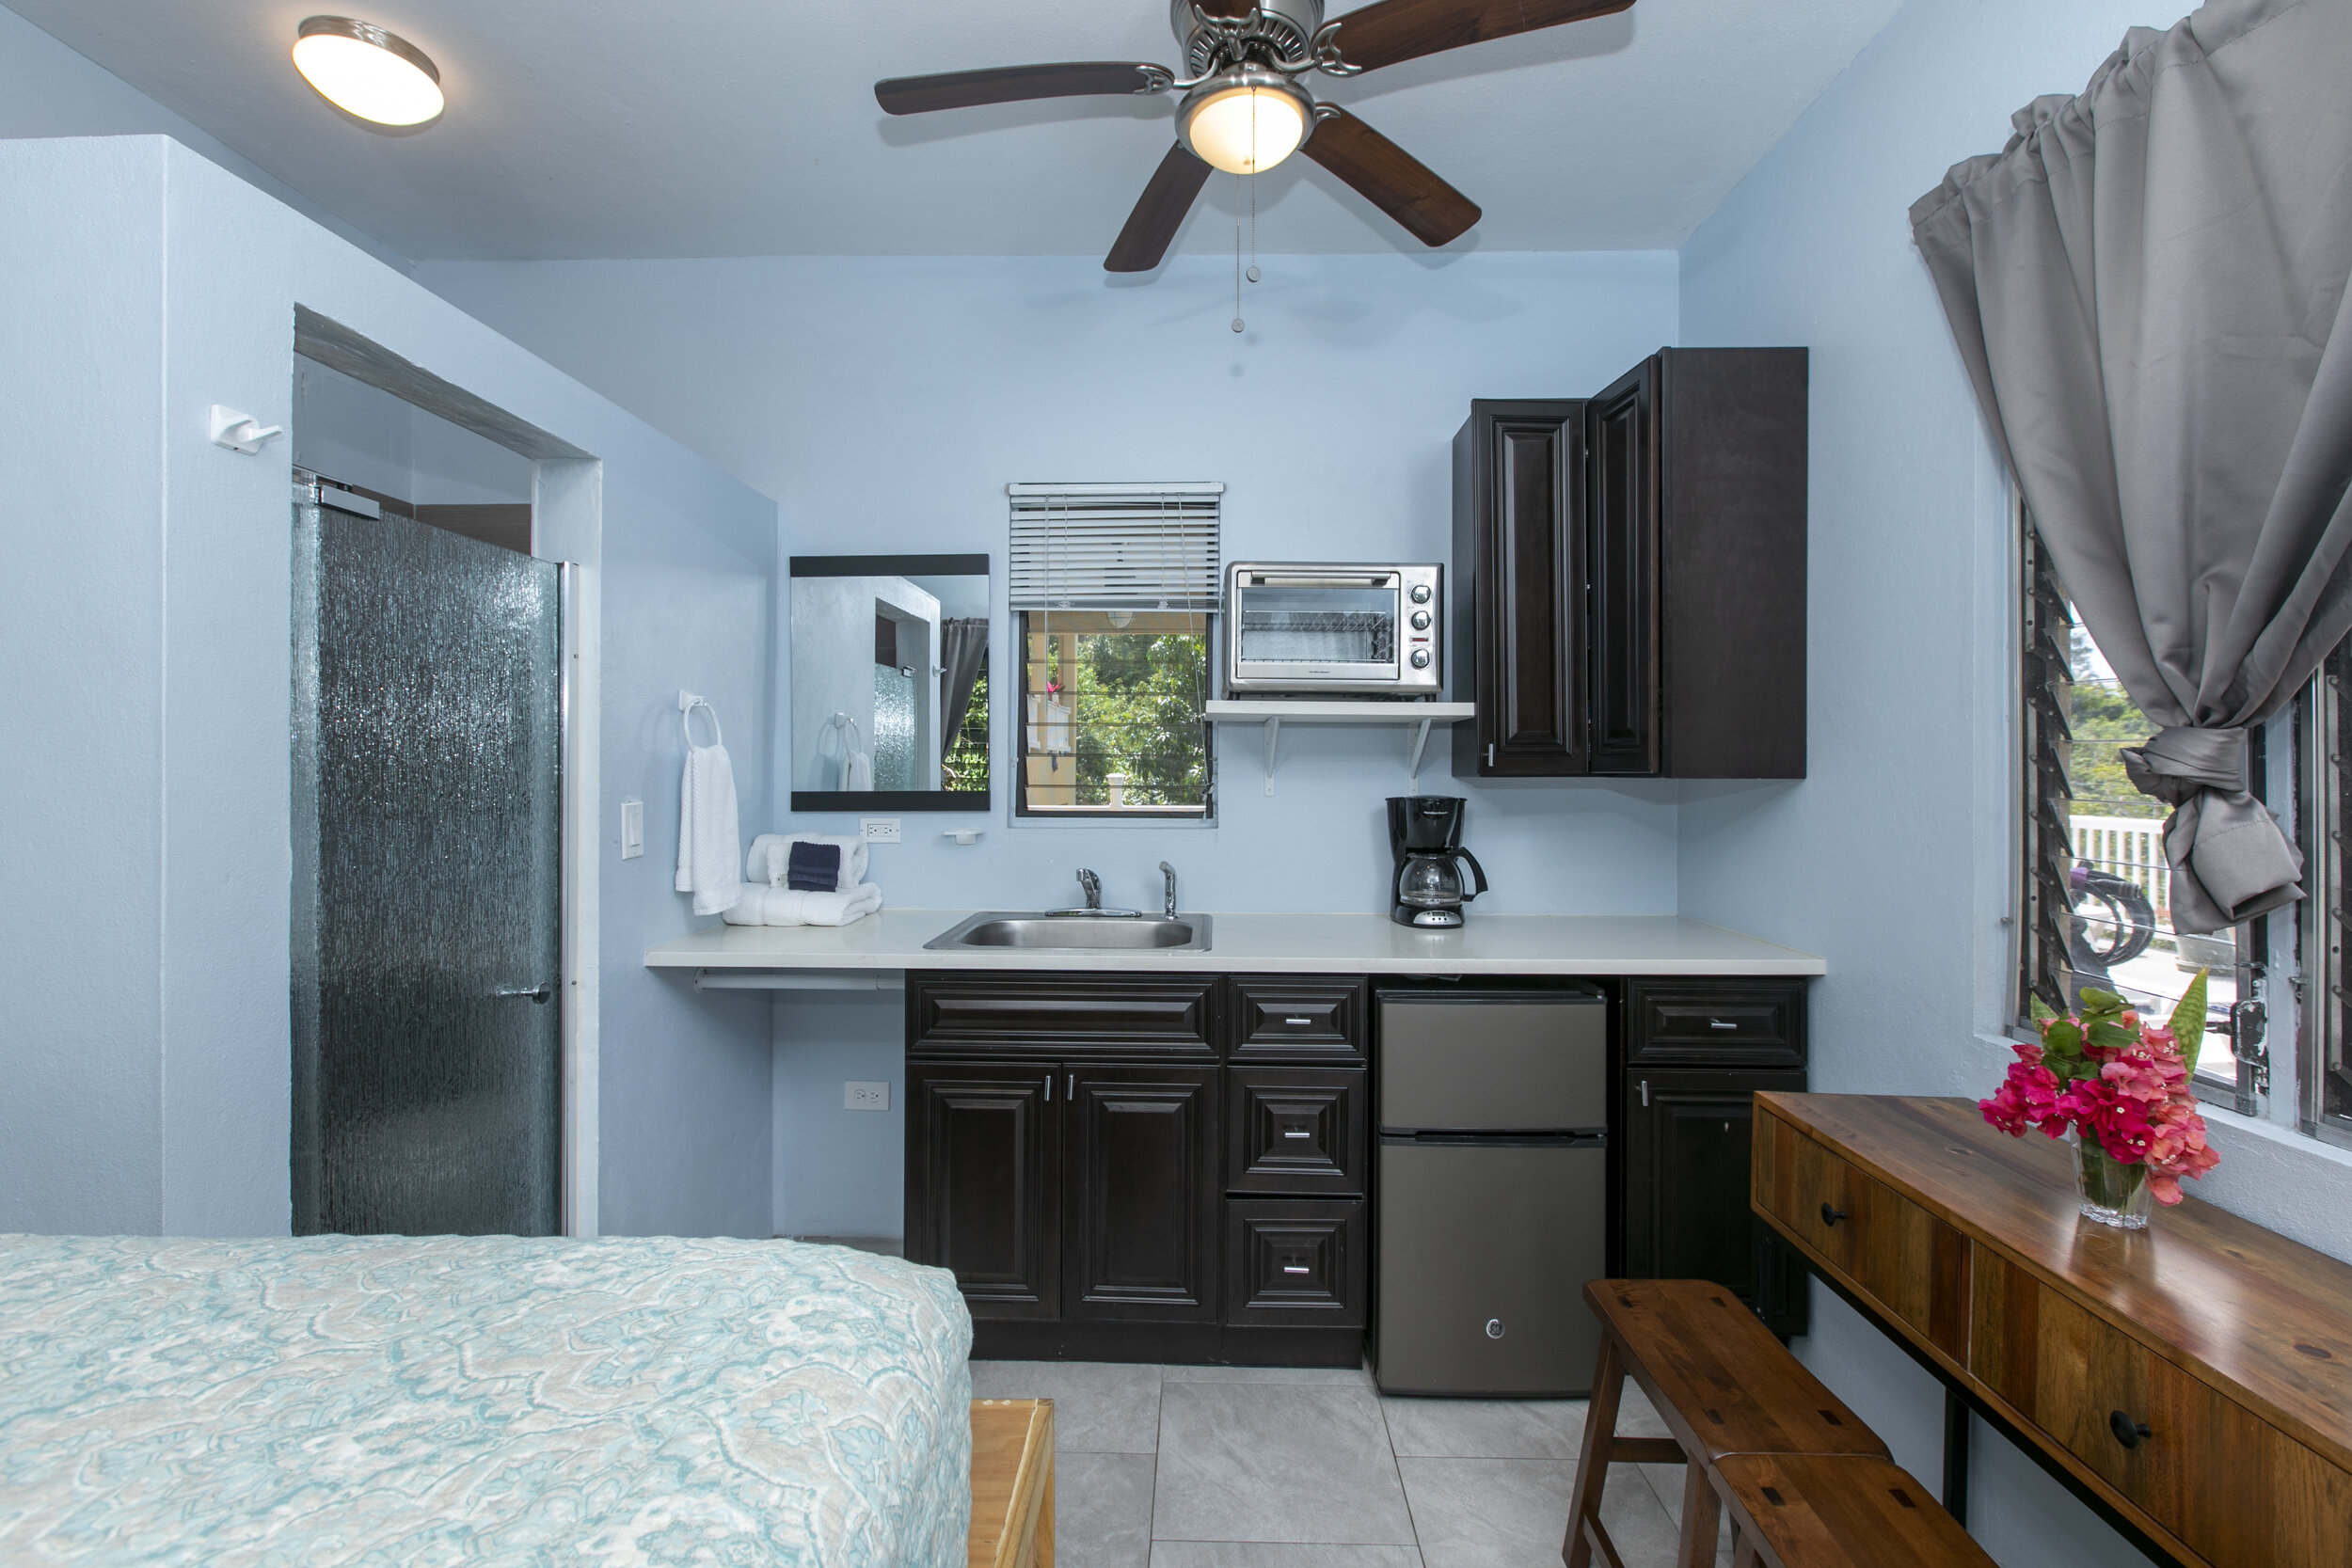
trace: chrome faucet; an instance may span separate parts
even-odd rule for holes
[[[1167,917],[1172,919],[1177,914],[1178,899],[1176,874],[1168,862],[1164,860],[1157,864],[1165,879],[1165,892],[1164,911]]]
[[[1100,879],[1095,872],[1086,868],[1079,868],[1076,872],[1076,878],[1082,888],[1085,900],[1085,909],[1090,911],[1098,911],[1102,909]]]

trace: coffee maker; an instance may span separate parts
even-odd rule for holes
[[[1456,928],[1463,925],[1462,906],[1489,888],[1477,859],[1459,845],[1465,799],[1456,797],[1411,796],[1387,799],[1390,835],[1395,861],[1392,918],[1401,925],[1426,929]],[[1459,864],[1466,862],[1475,880],[1474,889],[1466,889]]]

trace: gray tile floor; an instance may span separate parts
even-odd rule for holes
[[[1051,1397],[1057,1403],[1057,1560],[1061,1568],[1557,1568],[1585,1403],[1384,1398],[1365,1371],[977,1361],[971,1365],[976,1398]],[[1666,1568],[1673,1561],[1683,1477],[1677,1466],[1618,1467],[1604,1496],[1603,1516],[1629,1568]],[[1629,1386],[1620,1431],[1663,1436],[1665,1429]]]

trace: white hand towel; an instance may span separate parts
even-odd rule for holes
[[[724,911],[725,923],[740,926],[811,926],[833,927],[846,926],[878,911],[882,905],[882,891],[877,884],[865,883],[842,892],[805,892],[752,885],[746,888],[738,903]]]
[[[692,910],[697,916],[723,912],[739,900],[742,893],[738,803],[730,759],[723,745],[689,747],[683,773],[676,891],[692,894]]]
[[[782,888],[786,883],[792,843],[801,842],[836,847],[841,853],[835,891],[849,891],[864,881],[868,865],[868,847],[863,837],[805,833],[779,834],[768,833],[755,836],[747,858],[745,881]]]
[[[863,751],[852,751],[849,754],[844,767],[845,777],[841,788],[849,792],[868,791],[873,789],[872,761],[869,753]]]

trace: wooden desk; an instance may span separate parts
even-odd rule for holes
[[[1753,1205],[1824,1280],[1934,1372],[1960,1402],[2006,1433],[2156,1560],[2223,1568],[2340,1568],[2352,1559],[2352,1268],[2191,1197],[2137,1234],[2077,1222],[2069,1148],[2034,1134],[2016,1141],[1987,1127],[1971,1101],[1761,1092],[1753,1144]],[[1965,1420],[1947,1423],[1947,1477],[1964,1492]]]

